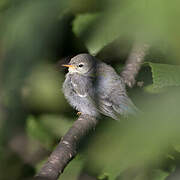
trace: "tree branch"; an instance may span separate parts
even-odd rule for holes
[[[73,125],[61,140],[55,149],[50,156],[48,160],[41,169],[39,173],[35,176],[35,180],[57,180],[60,175],[63,171],[67,164],[74,158],[77,153],[77,149],[78,145],[82,138],[84,138],[90,131],[91,130],[95,128],[98,122],[99,121],[95,118],[88,115],[81,115],[74,123]],[[147,51],[149,48],[149,46],[145,44],[138,44],[136,43],[133,47],[133,48],[128,58],[124,69],[121,74],[126,84],[130,87],[132,87],[135,83],[135,78],[140,68],[141,64],[143,61]]]
[[[126,62],[126,64],[122,72],[121,73],[122,78],[123,78],[126,85],[132,88],[135,84],[136,81],[135,80],[136,76],[138,73],[142,63],[143,63],[145,55],[146,55],[148,50],[149,50],[149,46],[150,45],[146,44],[135,42],[130,53]]]
[[[97,119],[88,115],[81,115],[74,123],[73,125],[68,131],[62,139],[50,156],[48,160],[41,169],[39,173],[35,176],[35,180],[56,180],[63,171],[67,164],[74,158],[77,153],[77,149],[78,145],[82,138],[86,136],[90,131],[91,130],[95,128],[98,121]]]

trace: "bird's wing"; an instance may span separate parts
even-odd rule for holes
[[[107,116],[111,117],[116,120],[118,120],[117,114],[115,112],[113,108],[113,106],[112,102],[111,102],[106,98],[104,98],[100,96],[99,99],[100,103],[98,103],[98,108],[101,113]]]
[[[126,116],[130,114],[135,114],[139,111],[137,109],[128,96],[127,97],[125,85],[121,77],[115,72],[113,68],[105,64],[100,64],[98,68],[98,81],[98,88],[99,92],[98,94],[100,103],[99,104],[99,108],[103,113],[104,114],[114,118],[115,120],[119,113],[119,115],[124,115]]]
[[[115,91],[112,93],[107,97],[106,97],[99,95],[98,100],[99,100],[98,107],[98,108],[102,114],[109,116],[116,120],[119,120],[118,115],[122,115],[126,117],[126,116],[130,115],[134,115],[138,113],[136,112],[139,112],[135,105],[134,105],[130,99],[125,93],[123,94],[118,93],[118,91]]]
[[[113,105],[112,106],[115,112],[119,114],[124,115],[126,116],[132,114],[130,115],[134,115],[137,114],[138,110],[136,107],[127,95],[128,94],[123,93],[125,94],[118,94],[118,91],[117,91],[113,93],[110,99]]]

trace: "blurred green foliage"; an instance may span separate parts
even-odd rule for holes
[[[149,63],[147,64],[151,67],[152,73],[153,84],[146,87],[144,88],[147,90],[151,92],[155,92],[157,93],[161,91],[164,91],[166,88],[174,86],[180,86],[180,66],[178,65],[158,64],[160,63]]]
[[[36,0],[0,0],[0,7],[0,180],[30,179],[39,169],[55,146],[77,118],[76,113],[67,103],[61,91],[65,73],[61,67],[56,65],[68,61],[69,57],[82,52],[87,52],[94,55],[110,64],[116,69],[121,70],[134,42],[135,41],[148,43],[151,47],[139,74],[137,80],[142,86],[136,86],[130,90],[129,94],[137,105],[143,112],[140,116],[116,122],[109,118],[103,117],[95,131],[81,143],[80,153],[68,166],[60,179],[69,180],[78,180],[81,173],[92,176],[98,179],[121,180],[164,180],[177,169],[179,169],[180,159],[179,129],[180,105],[180,96],[179,92],[180,80],[179,52],[180,42],[179,34],[180,24],[178,20],[180,16],[180,2],[176,0],[172,1],[162,0],[110,0],[71,0]]]

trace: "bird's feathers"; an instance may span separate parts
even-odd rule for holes
[[[82,77],[79,77],[81,76],[77,74],[71,77],[71,82],[74,89],[74,92],[75,90],[77,94],[81,97],[86,97],[88,94],[88,88],[87,79]]]
[[[76,73],[72,74],[68,73],[65,81],[63,87],[64,93],[70,104],[83,113],[98,116],[99,112],[105,115],[113,118],[117,120],[119,119],[118,115],[122,115],[135,114],[138,110],[127,95],[124,83],[122,79],[115,71],[112,67],[100,61],[96,61],[96,59],[91,56],[91,60],[93,59],[96,63],[95,65],[92,70],[85,74],[80,74]]]

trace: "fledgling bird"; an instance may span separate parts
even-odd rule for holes
[[[88,54],[79,54],[71,59],[69,64],[62,66],[68,67],[69,72],[66,74],[66,78],[63,85],[63,91],[66,98],[71,105],[82,114],[87,114],[93,116],[98,117],[100,113],[101,113],[114,119],[119,120],[119,115],[123,115],[126,116],[130,114],[136,114],[138,111],[136,107],[127,95],[125,85],[122,78],[118,75],[112,67],[103,62]]]

